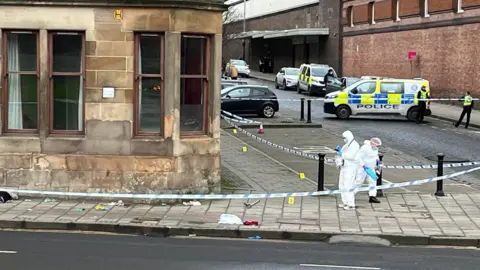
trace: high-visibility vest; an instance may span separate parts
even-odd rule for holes
[[[463,106],[471,106],[472,102],[472,97],[470,95],[466,95],[464,98],[464,101]]]
[[[420,91],[421,96],[420,96],[422,100],[427,99],[428,95],[429,94],[425,91]]]

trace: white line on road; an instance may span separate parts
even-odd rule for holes
[[[382,268],[368,267],[346,266],[330,265],[326,265],[308,264],[300,264],[300,266],[307,267],[324,267],[335,268],[350,269],[354,269],[371,270],[379,270]]]
[[[18,252],[16,251],[1,251],[0,249],[0,254],[15,254]]]

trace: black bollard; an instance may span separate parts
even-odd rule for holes
[[[304,117],[304,104],[305,98],[301,98],[301,102],[300,115],[300,121],[304,121],[305,120]]]
[[[311,100],[309,100],[311,99],[307,100],[307,123],[311,123],[312,122],[311,119]]]
[[[319,159],[318,166],[318,176],[317,187],[317,191],[324,191],[324,177],[325,159],[325,154],[323,153],[319,153],[318,155]]]
[[[438,153],[440,154],[437,154],[438,162],[437,175],[438,177],[443,176],[443,169],[444,159],[445,155],[442,153]],[[445,196],[445,194],[443,190],[443,180],[440,180],[438,181],[437,182],[435,196]]]
[[[377,179],[377,183],[376,184],[377,186],[381,186],[382,184],[382,173],[383,169],[381,169]],[[377,189],[377,197],[383,197],[383,191],[381,189]],[[383,154],[379,154],[379,158],[382,163],[383,160],[384,155]]]

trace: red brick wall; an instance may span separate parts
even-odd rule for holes
[[[368,4],[363,5],[355,6],[353,9],[353,20],[354,24],[357,23],[364,23],[368,22]]]
[[[428,4],[428,9],[429,13],[434,12],[446,11],[453,10],[453,1],[451,0],[436,0],[432,1],[429,1]]]
[[[480,47],[475,45],[480,34],[480,24],[468,24],[468,25],[439,28],[368,35],[353,36],[344,38],[343,57],[343,75],[348,76],[357,76],[368,75],[387,76],[401,78],[421,77],[429,80],[432,88],[432,94],[438,97],[457,97],[465,91],[470,90],[474,96],[480,96],[480,70],[478,66],[480,51]],[[411,65],[407,58],[407,53],[411,50],[416,51],[419,57],[417,62]]]
[[[420,9],[419,0],[401,0],[400,3],[400,18],[402,17],[416,15],[420,14]]]
[[[375,20],[391,19],[392,17],[392,0],[385,0],[387,1],[377,2],[375,3],[374,8]]]
[[[480,0],[463,0],[463,7],[479,6],[480,6]]]

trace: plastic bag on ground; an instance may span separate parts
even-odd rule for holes
[[[241,219],[238,216],[230,214],[222,214],[220,217],[219,222],[217,223],[222,224],[238,225],[242,225],[243,223]]]

